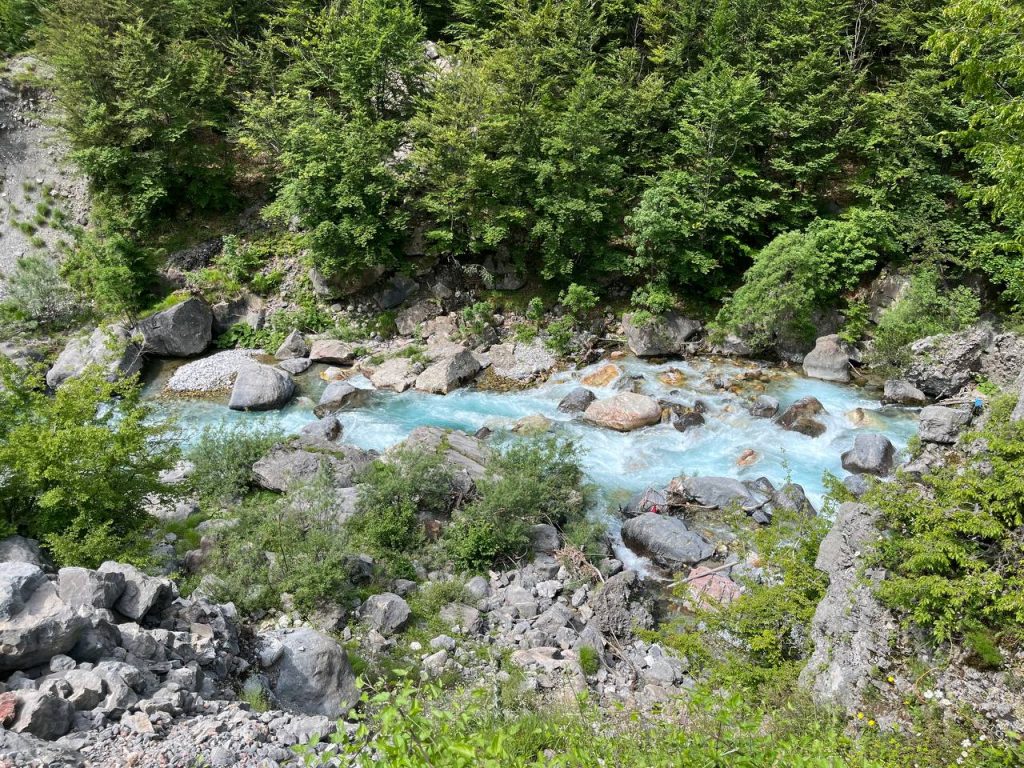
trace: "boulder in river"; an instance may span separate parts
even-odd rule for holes
[[[271,693],[279,705],[290,711],[336,719],[345,716],[360,698],[346,651],[333,639],[310,628],[276,630],[263,633],[258,637],[261,663]]]
[[[634,354],[641,357],[646,356],[677,355],[686,351],[686,343],[702,328],[699,321],[681,317],[672,311],[663,315],[653,316],[646,313],[642,315],[631,313],[623,316],[622,325],[629,347]]]
[[[842,465],[845,470],[854,474],[870,474],[880,476],[888,475],[892,469],[895,450],[893,444],[885,436],[877,434],[861,434],[856,437],[853,448],[843,453],[841,457]]]
[[[46,384],[54,390],[69,379],[79,376],[89,367],[97,367],[108,381],[135,374],[142,369],[142,350],[122,324],[97,328],[87,337],[72,338],[68,343],[46,375]]]
[[[681,519],[667,515],[649,512],[633,518],[625,522],[621,532],[624,543],[638,553],[649,556],[656,564],[671,570],[677,570],[686,565],[693,565],[709,558],[714,554],[715,546],[698,533],[689,530]]]
[[[965,408],[955,408],[934,405],[923,408],[919,415],[919,436],[922,441],[943,444],[953,444],[962,430],[971,422],[971,413]]]
[[[754,417],[761,418],[773,418],[777,415],[780,408],[780,403],[776,398],[763,394],[757,396],[750,405],[750,412]]]
[[[695,411],[689,411],[678,414],[674,414],[671,421],[674,428],[680,432],[684,432],[690,429],[704,425],[705,421],[704,417],[699,413]]]
[[[697,507],[707,509],[740,509],[749,514],[762,507],[770,500],[766,495],[754,492],[742,482],[733,478],[708,476],[679,476],[669,483],[666,492],[668,503],[674,507]]]
[[[661,419],[661,407],[654,398],[630,392],[623,392],[608,398],[593,402],[582,415],[585,420],[595,425],[625,432],[659,423]]]
[[[342,365],[351,363],[355,358],[358,347],[352,343],[331,339],[314,339],[309,352],[309,357],[314,362]]]
[[[333,381],[325,388],[314,411],[315,415],[319,417],[359,404],[369,394],[367,390],[357,388],[346,381]]]
[[[558,410],[564,413],[581,413],[585,411],[589,405],[597,399],[596,395],[590,390],[584,387],[577,387],[564,396],[557,406]]]
[[[145,318],[138,323],[138,331],[143,337],[143,351],[148,354],[164,357],[189,357],[200,354],[208,347],[212,339],[213,314],[210,307],[202,298],[192,297],[180,303]]]
[[[803,371],[808,377],[837,382],[846,383],[850,381],[850,359],[848,350],[837,334],[833,334],[817,338],[815,346],[803,359]]]
[[[885,381],[882,402],[886,403],[914,406],[922,406],[927,404],[928,398],[922,391],[906,380],[890,380]]]
[[[812,437],[818,437],[826,431],[826,425],[814,417],[826,412],[823,406],[816,398],[808,396],[798,400],[786,409],[778,418],[777,423],[784,429],[797,432]]]
[[[610,363],[604,365],[592,372],[581,378],[581,384],[588,386],[601,387],[609,385],[617,379],[622,373],[621,369],[615,365]]]
[[[394,357],[383,362],[369,375],[369,379],[377,389],[389,389],[396,392],[404,392],[415,384],[416,378],[423,369],[420,364],[406,357]]]
[[[238,370],[228,405],[232,410],[255,411],[273,410],[281,408],[289,402],[294,394],[295,386],[290,376],[285,372],[267,365],[253,363]]]
[[[480,363],[470,350],[462,349],[452,354],[445,354],[440,359],[433,363],[417,376],[415,383],[416,389],[437,394],[447,394],[474,377],[480,370]]]
[[[293,330],[281,344],[275,352],[275,356],[277,360],[281,361],[307,357],[309,353],[309,348],[302,334],[297,330]]]

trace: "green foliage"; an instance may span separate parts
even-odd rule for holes
[[[883,515],[883,525],[888,535],[879,541],[877,556],[879,564],[889,570],[889,577],[878,587],[881,598],[927,630],[936,642],[945,642],[970,632],[977,639],[981,630],[1001,631],[1019,636],[1024,628],[1024,580],[1021,533],[1024,515],[1024,423],[1009,421],[1013,398],[1005,397],[993,401],[987,422],[975,437],[986,442],[987,450],[964,466],[939,468],[916,481],[906,476],[893,483],[878,484],[865,497],[865,503],[876,505]]]
[[[266,454],[272,446],[284,438],[277,431],[254,429],[248,425],[222,425],[205,427],[195,445],[188,451],[187,458],[195,466],[188,480],[191,488],[208,504],[224,504],[240,498],[253,486],[252,465]]]
[[[148,516],[142,511],[146,496],[164,492],[157,475],[172,464],[174,450],[167,438],[167,425],[150,421],[151,411],[141,400],[138,387],[131,381],[109,383],[96,371],[69,380],[51,397],[45,394],[41,372],[23,372],[8,361],[0,357],[0,466],[5,467],[0,479],[0,528],[49,541],[65,565],[90,563],[120,555],[132,537],[146,524]]]
[[[926,336],[960,330],[974,323],[978,317],[980,306],[979,298],[966,286],[957,286],[949,290],[943,290],[938,274],[930,269],[914,275],[905,294],[883,313],[875,333],[875,340],[871,352],[871,360],[874,364],[898,370],[910,362],[909,346],[913,341]]]
[[[450,554],[460,568],[471,570],[485,569],[499,563],[514,561],[525,556],[529,548],[528,530],[532,525],[543,522],[560,527],[580,519],[586,508],[587,492],[576,446],[572,442],[555,438],[543,438],[533,441],[517,441],[503,448],[488,463],[486,476],[477,482],[479,497],[463,508],[456,511],[445,533],[445,543]]]
[[[34,32],[39,23],[42,9],[46,4],[46,0],[0,0],[0,54],[11,54],[16,53],[29,47]]]
[[[121,234],[106,234],[99,232],[84,232],[78,237],[75,246],[62,263],[61,272],[71,286],[91,301],[101,314],[131,319],[148,303],[156,284],[155,251],[141,246],[130,238]]]
[[[66,328],[82,317],[84,308],[69,286],[59,275],[55,264],[48,258],[36,254],[19,257],[13,271],[6,279],[6,294],[0,302],[0,327],[16,330],[58,330]]]
[[[571,283],[566,290],[560,293],[559,301],[570,315],[577,319],[586,315],[596,307],[599,299],[596,293],[588,287],[575,283]]]
[[[453,491],[451,471],[438,453],[416,450],[401,450],[373,463],[361,480],[356,515],[349,524],[355,536],[375,553],[383,556],[410,552],[424,541],[421,516],[436,517],[449,513],[452,502]]]
[[[584,645],[579,648],[579,660],[580,666],[585,675],[591,676],[597,673],[600,668],[600,654],[591,646]]]

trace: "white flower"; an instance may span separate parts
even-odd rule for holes
[[[926,690],[923,695],[925,699],[930,700],[933,698],[935,694],[930,690]]]
[[[966,749],[971,747],[971,743],[970,739],[965,738],[961,743],[961,746],[965,748]]]
[[[978,739],[981,743],[982,742],[986,741],[987,739],[986,735],[983,734],[978,737]]]
[[[952,702],[948,699],[946,698],[942,698],[939,702],[941,706],[946,707],[947,707],[951,706]]]

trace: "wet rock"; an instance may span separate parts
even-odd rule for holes
[[[674,414],[671,422],[673,427],[680,432],[684,432],[690,429],[704,425],[705,421],[704,417],[699,413],[695,411],[691,411],[680,414]]]
[[[411,615],[410,608],[404,599],[395,593],[381,593],[370,597],[365,601],[360,610],[360,617],[371,627],[386,637],[393,635],[405,627]]]
[[[845,470],[854,474],[870,474],[880,476],[888,475],[892,469],[895,450],[893,445],[884,435],[872,434],[863,434],[856,437],[853,448],[843,453],[841,457],[842,465]]]
[[[358,345],[337,340],[327,339],[314,339],[309,352],[309,357],[313,362],[340,365],[348,364],[354,361]]]
[[[676,570],[685,565],[693,565],[709,558],[714,554],[714,545],[698,533],[689,530],[681,519],[662,514],[650,512],[628,520],[622,527],[623,541],[632,549],[648,556],[657,564],[671,570]]]
[[[355,677],[344,649],[334,640],[312,629],[301,628],[292,630],[278,630],[262,633],[259,637],[260,643],[277,641],[282,649],[275,661],[264,669],[270,691],[279,705],[290,711],[333,718],[343,717],[358,702],[359,692],[355,684]]]
[[[758,395],[751,404],[750,409],[751,415],[758,418],[773,418],[778,414],[780,407],[780,403],[776,398],[766,395]]]
[[[388,389],[400,393],[405,391],[414,385],[417,377],[423,370],[421,365],[408,358],[402,357],[395,357],[381,363],[370,375],[369,379],[377,389]]]
[[[582,413],[597,399],[596,395],[591,391],[583,387],[577,387],[568,393],[558,404],[558,410],[565,413]]]
[[[669,504],[674,507],[699,507],[707,509],[741,509],[749,514],[763,506],[768,501],[764,494],[754,492],[738,480],[726,477],[702,476],[679,476],[670,482],[666,492]]]
[[[360,404],[369,394],[367,390],[357,388],[345,381],[336,381],[330,383],[324,390],[314,411],[316,417],[322,417],[340,410]]]
[[[543,434],[551,430],[553,426],[553,422],[545,416],[541,414],[533,414],[516,420],[511,427],[511,431],[516,434],[528,436],[533,436]]]
[[[595,371],[581,378],[581,383],[587,386],[601,387],[609,385],[617,379],[622,373],[621,369],[617,366],[613,364],[606,364]]]
[[[138,325],[138,331],[143,337],[143,351],[148,354],[164,357],[189,357],[200,354],[208,347],[212,339],[213,314],[209,305],[202,298],[192,297],[185,301],[141,320]]]
[[[826,412],[820,401],[813,397],[804,397],[795,402],[778,417],[777,422],[784,429],[801,433],[810,437],[818,437],[826,432],[826,426],[819,420],[813,417]]]
[[[922,391],[906,380],[889,380],[885,381],[882,402],[896,404],[914,406],[922,406],[927,404],[928,398]]]
[[[919,436],[922,441],[944,444],[953,444],[962,430],[971,422],[971,412],[965,409],[940,406],[929,406],[922,409],[919,416]]]
[[[341,436],[344,431],[338,418],[332,415],[327,415],[303,426],[300,431],[299,440],[300,444],[320,445],[327,443],[335,443]]]
[[[290,360],[298,358],[305,358],[309,353],[309,348],[302,334],[297,330],[293,330],[286,338],[278,348],[275,353],[275,358],[281,361]]]
[[[633,314],[624,315],[622,323],[628,345],[633,353],[638,356],[676,355],[686,351],[686,343],[701,329],[701,322],[685,318],[671,312],[664,315],[650,317]]]
[[[444,357],[433,363],[417,376],[415,386],[417,390],[439,394],[447,394],[474,377],[480,371],[480,364],[476,357],[466,348],[458,352]]]
[[[96,328],[89,337],[81,337],[70,340],[46,375],[47,385],[53,389],[60,387],[67,380],[81,375],[88,368],[97,367],[108,381],[135,374],[142,369],[142,349],[133,340],[127,329],[119,324],[103,328]]]
[[[59,597],[54,583],[47,580],[41,569],[29,563],[1,563],[0,568],[0,672],[27,668],[44,663],[57,654],[67,653],[74,645],[88,621]]]
[[[273,410],[281,408],[289,402],[294,394],[295,386],[290,376],[286,373],[270,366],[254,363],[240,369],[235,380],[228,406],[231,410],[256,411]]]
[[[593,624],[597,630],[605,635],[622,639],[631,638],[635,629],[649,629],[655,625],[651,612],[651,603],[645,594],[642,582],[635,571],[623,571],[611,576],[590,599],[590,605],[593,609]]]
[[[594,401],[586,410],[583,415],[584,420],[599,426],[625,432],[659,423],[661,419],[661,407],[653,397],[628,392],[624,392],[605,399]]]
[[[821,337],[816,340],[814,349],[803,358],[803,371],[808,377],[845,383],[850,381],[850,358],[847,348],[836,334]]]
[[[737,466],[745,467],[750,466],[757,462],[760,458],[760,454],[756,451],[752,449],[745,449],[736,460]]]

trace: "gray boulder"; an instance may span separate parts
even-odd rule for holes
[[[416,302],[398,313],[395,320],[398,332],[405,336],[412,336],[424,324],[439,315],[441,310],[437,301],[426,299]]]
[[[298,357],[290,359],[283,360],[277,364],[281,370],[293,375],[298,375],[306,371],[312,365],[312,361],[306,357]]]
[[[387,592],[371,596],[365,601],[360,609],[360,617],[370,627],[386,637],[395,634],[405,627],[411,615],[411,611],[405,600],[397,594]]]
[[[79,567],[65,567],[58,572],[57,587],[58,594],[64,602],[76,609],[82,607],[88,608],[111,609],[126,590],[126,582],[124,574],[118,571],[101,572]]]
[[[623,571],[610,577],[590,599],[589,604],[594,612],[592,622],[598,633],[621,639],[630,638],[636,629],[648,629],[654,626],[652,614],[652,605],[644,590],[643,583],[635,571]]]
[[[776,508],[794,512],[798,512],[812,516],[816,514],[816,510],[807,498],[804,489],[801,485],[793,483],[787,483],[772,494],[772,502]]]
[[[334,488],[345,488],[353,486],[357,477],[378,455],[374,452],[339,443],[325,451],[326,446],[320,443],[311,450],[303,449],[301,439],[298,444],[288,443],[276,446],[252,466],[253,477],[259,486],[268,490],[285,491],[312,481],[324,466],[328,470]]]
[[[676,570],[686,565],[693,565],[709,558],[714,554],[715,549],[714,545],[698,533],[689,530],[681,519],[666,515],[649,512],[626,521],[622,528],[622,537],[625,544],[635,551],[648,556],[658,565],[671,570]]]
[[[890,651],[889,640],[895,625],[892,615],[874,599],[871,585],[864,582],[861,571],[862,559],[878,536],[876,525],[878,512],[862,504],[844,503],[839,508],[835,522],[821,544],[814,567],[828,575],[829,583],[825,596],[818,605],[811,623],[812,654],[800,677],[800,681],[820,704],[840,707],[847,711],[860,708],[864,697],[874,691],[876,669],[886,669]]]
[[[314,362],[324,363],[336,365],[342,365],[350,363],[356,358],[357,345],[347,342],[329,339],[315,339],[309,352],[309,358]]]
[[[759,418],[774,418],[778,413],[780,406],[778,399],[767,395],[758,395],[753,401],[750,406],[750,412],[752,416]]]
[[[46,740],[54,740],[66,734],[71,728],[75,712],[74,705],[58,696],[37,691],[23,691],[18,694],[17,716],[10,728],[16,733],[27,733]]]
[[[480,362],[467,348],[450,355],[445,356],[433,363],[417,376],[414,387],[418,390],[438,394],[446,394],[462,385],[476,375],[480,369]]]
[[[639,317],[635,314],[625,314],[622,323],[628,346],[635,355],[642,356],[676,355],[686,351],[686,343],[702,328],[699,321],[681,317],[674,312],[669,313],[648,319]]]
[[[60,387],[67,380],[81,375],[86,369],[96,367],[109,382],[138,373],[142,367],[142,349],[132,338],[130,333],[121,325],[114,325],[104,328],[96,328],[89,337],[81,337],[70,340],[46,375],[47,385],[53,389]]]
[[[882,402],[885,403],[914,406],[922,406],[927,404],[928,398],[922,391],[906,380],[890,380],[885,381]]]
[[[583,387],[577,387],[564,396],[557,406],[559,411],[566,413],[582,413],[597,399],[596,395],[590,390]]]
[[[922,409],[919,415],[919,436],[922,441],[944,444],[953,444],[962,430],[971,422],[971,414],[967,409],[941,406],[929,406]]]
[[[213,314],[209,305],[202,298],[193,297],[172,307],[154,314],[140,321],[137,329],[143,338],[143,351],[148,354],[164,357],[188,357],[200,354],[208,347],[212,339]]]
[[[553,525],[543,523],[532,526],[528,531],[531,545],[534,552],[551,554],[557,551],[561,545],[561,538],[559,532]]]
[[[334,415],[327,415],[305,425],[300,430],[298,441],[302,444],[318,445],[335,443],[342,435],[343,429],[339,420]]]
[[[825,424],[814,417],[826,412],[823,406],[815,397],[806,397],[800,399],[787,408],[777,419],[777,423],[784,429],[797,432],[812,437],[817,437],[823,434],[827,430]]]
[[[325,388],[314,411],[315,415],[322,417],[348,407],[358,405],[369,394],[367,390],[357,388],[346,381],[333,381]]]
[[[845,470],[854,474],[870,474],[880,476],[888,475],[892,470],[895,450],[893,445],[886,436],[875,434],[862,434],[856,436],[853,448],[843,453],[841,457],[842,465]]]
[[[50,566],[40,549],[38,542],[15,534],[0,541],[0,563],[15,562],[28,563],[44,569]]]
[[[814,349],[803,358],[803,371],[808,377],[845,383],[850,381],[850,359],[848,351],[838,336],[834,334],[817,338]]]
[[[38,567],[27,563],[2,563],[0,567],[0,672],[22,669],[44,663],[57,654],[68,653],[89,621],[58,596],[55,584],[49,581]]]
[[[905,379],[931,398],[942,399],[956,394],[973,383],[973,374],[981,368],[983,354],[993,341],[995,335],[991,327],[986,324],[980,324],[956,333],[933,336],[918,340],[911,345],[911,362],[905,372]]]
[[[275,358],[281,361],[307,357],[309,353],[309,348],[302,334],[297,330],[293,330],[277,349],[275,353]]]
[[[355,682],[355,677],[344,649],[330,637],[308,628],[263,632],[258,638],[259,645],[274,644],[280,647],[280,651],[270,655],[272,662],[263,668],[269,690],[278,704],[289,711],[335,719],[345,716],[360,698]]]
[[[608,398],[594,401],[587,408],[583,415],[584,420],[598,426],[625,432],[660,423],[662,413],[660,404],[653,397],[629,392],[623,392]]]
[[[539,339],[528,343],[516,342],[492,345],[488,351],[493,374],[499,377],[516,381],[526,381],[552,370],[557,365],[557,359],[544,345]]]
[[[672,507],[684,507],[693,506],[714,509],[741,509],[749,514],[764,505],[768,499],[760,494],[756,494],[740,481],[732,478],[709,476],[680,476],[672,480],[667,489],[667,500]]]
[[[267,365],[254,363],[240,368],[234,383],[228,405],[232,410],[255,411],[272,410],[281,408],[292,398],[295,388],[294,382],[287,373]]]
[[[140,620],[153,610],[162,608],[171,603],[177,596],[177,589],[169,579],[147,575],[134,566],[110,561],[102,563],[97,574],[119,574],[124,580],[124,590],[113,606],[116,611],[133,620]]]
[[[674,414],[671,421],[673,427],[680,432],[684,432],[690,429],[704,425],[705,421],[703,415],[695,411],[688,411],[678,414]]]
[[[381,363],[368,377],[376,389],[388,389],[400,393],[405,391],[414,385],[417,377],[423,370],[422,365],[408,358],[402,357],[394,357]]]

